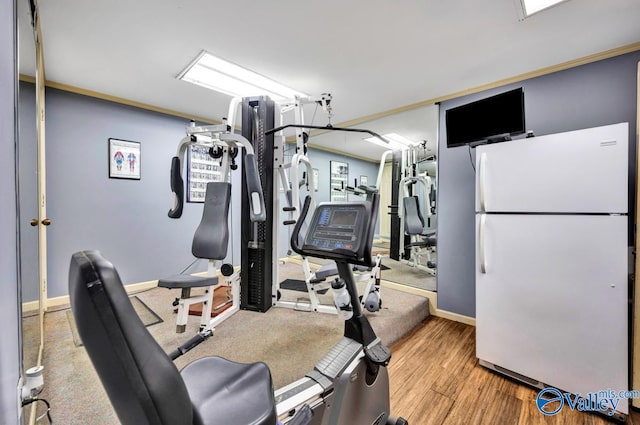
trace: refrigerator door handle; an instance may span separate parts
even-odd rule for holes
[[[486,208],[485,178],[486,179],[485,171],[486,167],[486,152],[482,152],[480,156],[478,167],[479,181],[479,190],[480,210],[484,212],[484,211],[488,210]]]
[[[486,214],[480,214],[479,235],[479,253],[480,271],[482,274],[486,274],[487,267],[486,258],[485,246],[486,218]]]

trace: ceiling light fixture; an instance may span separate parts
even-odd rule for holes
[[[563,2],[567,1],[569,0],[515,0],[517,4],[521,20],[522,20],[536,13],[549,8]]]
[[[409,146],[414,145],[418,143],[396,133],[388,133],[382,135],[389,143],[376,137],[365,138],[364,140],[377,145],[384,147],[388,149],[403,149]]]
[[[176,78],[216,91],[232,96],[245,97],[263,95],[269,95],[273,100],[291,99],[297,96],[304,97],[308,95],[283,85],[266,77],[215,56],[203,50],[195,60],[190,63]]]

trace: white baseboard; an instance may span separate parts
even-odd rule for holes
[[[466,324],[473,326],[476,326],[476,319],[472,317],[467,316],[456,313],[450,312],[443,310],[438,309],[432,314],[435,316]]]
[[[437,292],[434,292],[412,287],[410,286],[393,282],[382,280],[382,286],[387,287],[404,292],[429,298],[429,307],[430,313],[434,316],[444,318],[450,320],[455,321],[474,326],[476,325],[476,319],[471,317],[439,309],[437,306]]]
[[[133,294],[157,287],[158,280],[152,280],[150,281],[142,282],[125,285],[125,289],[128,294]],[[70,300],[68,295],[56,297],[46,299],[47,310],[55,310],[70,307]],[[22,304],[22,311],[23,315],[28,315],[37,312],[39,308],[39,304],[38,301],[30,301]],[[206,276],[208,272],[193,273],[194,276]],[[239,266],[235,266],[233,270],[237,271],[239,270]]]
[[[64,308],[68,308],[70,304],[69,294],[63,296],[48,298],[46,301],[47,310],[54,310]],[[126,285],[124,286],[127,293],[130,294],[150,289],[157,287],[158,280],[153,280],[151,281],[142,282]],[[23,315],[36,312],[39,308],[38,301],[30,301],[22,304],[22,309]]]
[[[30,302],[26,302],[22,303],[22,312],[23,316],[26,315],[30,315],[38,312],[39,308],[39,302],[37,301],[28,301]]]

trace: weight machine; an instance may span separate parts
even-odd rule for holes
[[[321,106],[328,116],[328,128],[332,129],[330,124],[331,116],[331,94],[323,94],[316,97],[297,97],[292,100],[280,103],[280,129],[277,133],[278,139],[275,150],[283,155],[275,158],[277,165],[276,169],[281,190],[285,193],[286,205],[281,208],[277,204],[281,198],[275,197],[274,214],[278,215],[281,210],[289,216],[281,223],[286,226],[295,224],[298,219],[301,188],[305,187],[312,211],[315,207],[315,178],[310,160],[307,154],[307,142],[309,136],[304,125],[304,106],[310,104]],[[321,303],[319,295],[331,288],[329,278],[339,274],[335,262],[329,263],[312,272],[307,256],[301,256],[301,262],[308,299],[286,300],[282,299],[281,284],[278,274],[274,273],[272,293],[273,306],[288,308],[296,310],[328,313],[333,314],[337,313],[335,306]],[[380,292],[380,276],[381,256],[378,255],[373,268],[355,268],[360,272],[359,279],[369,279],[361,300],[361,306],[369,311],[376,311],[381,307]],[[286,114],[294,112],[295,130],[295,152],[290,161],[286,160],[285,153],[286,139],[284,131]],[[277,253],[277,238],[274,238],[274,249]],[[307,230],[303,227],[302,234]]]
[[[203,335],[210,334],[217,325],[239,310],[240,306],[240,274],[234,271],[233,265],[221,263],[227,255],[228,227],[228,215],[231,192],[230,171],[237,169],[236,158],[243,148],[245,153],[243,157],[244,164],[243,182],[248,193],[247,213],[251,223],[258,223],[266,220],[266,214],[259,175],[256,171],[257,167],[253,147],[247,139],[230,131],[234,127],[225,123],[220,125],[198,126],[192,121],[186,130],[186,135],[179,144],[176,156],[172,159],[171,170],[171,188],[173,195],[173,206],[168,213],[168,217],[176,219],[181,217],[184,205],[184,182],[182,176],[182,170],[189,147],[197,146],[205,148],[210,156],[218,161],[221,183],[208,183],[202,221],[195,233],[192,249],[193,254],[198,258],[209,259],[206,276],[195,276],[182,274],[160,279],[157,286],[172,289],[181,289],[181,296],[174,301],[173,306],[178,308],[176,331],[180,333],[185,331],[190,305],[202,303],[200,330]],[[221,286],[227,287],[227,300],[222,305],[213,307],[214,290]],[[233,123],[238,100],[234,99],[231,103],[229,112],[230,122]],[[204,288],[204,293],[196,296],[191,295],[191,290],[198,287]],[[225,280],[219,283],[217,272],[219,268]],[[212,319],[211,312],[217,310],[223,310]]]
[[[351,269],[352,264],[371,266],[371,248],[378,207],[377,193],[372,201],[343,203],[323,203],[317,206],[309,223],[307,235],[301,241],[299,231],[309,211],[309,199],[305,203],[291,239],[292,248],[301,255],[334,260],[337,264],[340,278],[336,279],[334,296],[345,320],[343,338],[302,378],[272,393],[271,373],[265,363],[241,364],[218,357],[204,357],[189,364],[179,372],[171,362],[203,340],[198,335],[169,355],[164,352],[137,316],[127,296],[115,267],[97,251],[76,252],[72,257],[69,269],[69,291],[72,310],[89,356],[119,419],[125,425],[147,423],[188,424],[315,425],[408,425],[404,418],[391,416],[389,398],[389,379],[387,367],[391,359],[391,351],[378,338],[359,305],[357,290]]]
[[[435,186],[432,177],[436,174],[435,156],[420,158],[421,151],[426,151],[426,140],[420,144],[411,146],[400,152],[400,160],[403,170],[403,175],[398,184],[398,192],[397,215],[402,232],[398,232],[400,241],[399,245],[403,247],[399,260],[405,263],[434,275],[436,274],[436,263],[433,258],[436,246],[435,218],[436,208]],[[424,170],[419,169],[424,164]]]
[[[274,305],[300,309],[300,303],[293,305],[279,304],[278,293],[278,253],[277,246],[280,223],[278,219],[280,211],[280,183],[290,194],[291,201],[283,209],[290,215],[284,224],[295,224],[299,216],[300,182],[304,174],[305,186],[313,188],[313,170],[307,154],[307,131],[312,129],[366,133],[384,140],[382,136],[368,130],[343,128],[297,124],[283,124],[274,129],[276,103],[264,96],[231,100],[227,124],[216,126],[192,126],[188,128],[187,136],[180,145],[177,157],[173,159],[171,184],[174,195],[174,206],[168,215],[173,218],[179,218],[183,209],[184,187],[180,172],[186,149],[190,143],[203,143],[211,148],[212,155],[220,155],[220,164],[223,176],[228,176],[228,170],[236,169],[237,146],[225,145],[226,141],[240,141],[248,154],[243,157],[242,198],[248,201],[249,207],[243,206],[241,214],[241,264],[239,278],[235,275],[230,279],[232,288],[239,283],[240,289],[230,291],[240,295],[240,309],[264,312]],[[330,114],[331,95],[325,94],[315,98],[298,98],[288,103],[281,104],[282,115],[293,110],[297,122],[304,122],[303,105],[313,103],[318,104]],[[312,299],[308,306],[311,311],[335,312],[335,306],[322,306],[317,297],[319,275],[312,273],[307,261],[303,257],[303,268],[308,291]],[[360,305],[370,310],[380,305],[379,266],[368,273],[369,285]],[[294,128],[296,132],[296,151],[288,165],[284,159],[284,132],[285,128]],[[242,110],[242,135],[232,135],[238,105]],[[260,220],[255,220],[251,209],[256,207],[254,198],[259,191],[262,206]],[[250,189],[251,184],[255,188],[259,186],[260,191]],[[311,209],[316,205],[312,198]],[[234,302],[233,311],[238,309]],[[309,193],[313,198],[313,189]],[[281,137],[275,138],[276,132]]]

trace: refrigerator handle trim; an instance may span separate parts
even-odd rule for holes
[[[486,254],[485,249],[486,218],[486,214],[480,214],[479,235],[479,249],[480,271],[482,274],[486,274],[487,272]]]
[[[485,173],[486,167],[486,152],[482,152],[480,156],[478,168],[479,176],[479,189],[480,211],[486,211],[486,196],[485,187],[486,171]]]

